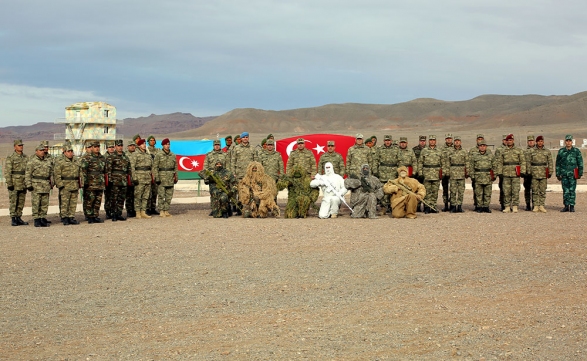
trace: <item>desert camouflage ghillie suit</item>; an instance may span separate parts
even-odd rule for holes
[[[376,209],[377,203],[383,196],[382,184],[377,177],[371,175],[369,164],[365,164],[361,166],[359,175],[352,174],[349,178],[345,179],[344,184],[345,188],[351,190],[350,206],[353,209],[352,218],[361,218],[365,217],[372,218],[377,218]]]
[[[462,212],[463,199],[465,188],[465,180],[468,176],[468,166],[469,161],[468,156],[468,152],[460,146],[458,148],[455,144],[451,151],[447,151],[446,156],[446,165],[450,179],[449,190],[450,188],[450,200],[451,212]]]
[[[64,157],[55,162],[54,174],[55,186],[59,189],[60,211],[61,218],[64,225],[77,224],[77,222],[71,222],[75,215],[79,190],[80,178],[80,167],[75,161],[64,156]]]
[[[489,206],[491,201],[492,189],[492,184],[495,179],[492,175],[493,171],[494,157],[488,149],[483,154],[477,147],[475,150],[471,150],[469,156],[469,175],[474,183],[474,193],[476,200],[477,207],[476,211],[479,213],[483,212],[490,213]]]
[[[206,176],[206,172],[202,171],[200,173],[206,184],[208,184],[211,198],[211,202],[212,216],[215,218],[228,218],[231,214],[231,205],[230,198],[236,196],[237,192],[237,183],[233,174],[222,165],[219,165],[212,170],[210,176]],[[228,194],[221,189],[215,181],[213,177],[217,177],[222,183]]]
[[[128,180],[131,174],[130,164],[130,160],[124,152],[121,153],[115,152],[106,159],[106,166],[105,168],[108,179],[110,190],[110,204],[109,208],[113,221],[123,220],[122,213],[126,197],[128,184]],[[127,208],[127,217],[129,212]]]
[[[39,220],[45,220],[46,218],[49,204],[49,194],[52,187],[51,178],[53,171],[52,162],[44,158],[40,158],[35,153],[27,162],[25,174],[25,184],[27,188],[32,194],[31,198],[32,214],[36,227]],[[47,226],[46,221],[45,221],[43,226]]]
[[[154,159],[153,166],[153,175],[155,183],[158,188],[158,201],[160,216],[166,217],[170,217],[169,211],[174,192],[174,186],[177,181],[177,162],[175,153],[161,149],[157,153]]]
[[[20,223],[18,221],[22,215],[23,210],[25,203],[27,190],[25,184],[25,174],[27,162],[30,159],[26,155],[17,153],[15,150],[11,155],[6,158],[4,174],[6,184],[9,194],[9,207],[10,217],[17,218],[16,223]]]
[[[436,146],[432,148],[429,146],[422,150],[418,163],[418,174],[424,178],[423,184],[426,189],[426,195],[424,201],[431,205],[436,205],[437,203],[441,174],[446,173],[443,154],[441,149]],[[434,212],[430,207],[425,206],[425,213]]]
[[[263,149],[259,154],[259,161],[263,166],[266,174],[272,177],[276,182],[284,173],[284,165],[282,155],[278,152],[274,150],[270,151],[267,149]]]
[[[382,187],[385,194],[391,195],[392,218],[407,218],[412,219],[416,218],[416,212],[418,201],[423,199],[426,194],[426,189],[421,183],[414,179],[407,176],[408,170],[406,166],[402,166],[398,168],[399,177],[394,180],[390,180]],[[402,185],[415,194],[412,194],[401,187]]]
[[[244,218],[266,218],[271,211],[274,216],[279,216],[280,213],[279,208],[275,202],[275,198],[277,194],[277,190],[275,182],[270,176],[265,174],[264,169],[261,163],[254,161],[248,165],[245,175],[238,184],[239,201],[243,204],[243,208],[242,213]]]
[[[542,148],[535,147],[532,152],[528,153],[526,159],[527,164],[526,166],[527,174],[531,175],[532,179],[531,185],[532,191],[532,199],[534,208],[533,211],[538,212],[546,212],[545,203],[547,184],[547,179],[551,177],[554,169],[553,166],[553,157],[551,151],[543,146]]]
[[[359,145],[355,144],[355,145],[349,148],[347,153],[346,162],[346,174],[350,176],[352,174],[359,176],[361,172],[361,167],[363,164],[367,164],[371,165],[373,163],[372,158],[372,154],[370,150],[367,146],[363,144]]]
[[[502,187],[504,194],[504,212],[508,213],[511,207],[515,213],[519,204],[520,196],[520,176],[526,173],[526,163],[523,150],[514,145],[511,147],[506,147],[501,150],[495,161],[497,166],[497,174],[503,176]],[[517,173],[517,167],[520,167],[520,174]]]
[[[80,165],[83,181],[83,197],[84,213],[89,222],[100,222],[99,215],[103,193],[105,186],[105,159],[100,153],[85,154],[80,161]]]
[[[335,151],[330,152],[326,152],[321,155],[319,160],[318,167],[318,174],[324,174],[324,166],[328,161],[332,164],[335,175],[336,174],[343,176],[346,174],[346,169],[345,165],[344,160],[341,154]]]
[[[312,151],[305,148],[301,150],[297,149],[292,151],[289,156],[286,167],[286,173],[291,176],[293,174],[293,170],[296,166],[300,166],[309,175],[314,175],[316,172],[316,161]]]
[[[564,211],[565,209],[574,211],[576,196],[576,188],[577,180],[574,175],[575,169],[577,169],[577,177],[582,177],[584,168],[582,156],[581,152],[578,148],[571,146],[570,150],[565,147],[561,148],[558,152],[556,160],[556,178],[561,181],[563,190],[563,201],[565,206]],[[568,135],[565,139],[569,139]]]
[[[288,191],[288,200],[285,211],[285,218],[306,218],[309,209],[317,199],[319,195],[319,190],[315,189],[310,186],[311,178],[301,166],[297,166],[292,169],[292,174],[284,176],[278,183],[278,189],[281,190],[287,187]]]

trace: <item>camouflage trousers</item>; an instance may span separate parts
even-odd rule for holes
[[[146,211],[148,205],[151,189],[151,184],[149,183],[147,184],[141,184],[134,186],[134,204],[137,211]]]
[[[473,202],[475,207],[477,207],[479,206],[476,192],[476,183],[475,179],[472,179],[471,182],[472,187],[473,191]]]
[[[127,190],[127,186],[111,186],[109,204],[108,208],[111,216],[121,216],[124,207],[126,196]],[[106,208],[106,202],[105,205]]]
[[[78,195],[79,191],[78,190],[72,191],[63,189],[59,191],[60,218],[71,218],[75,216],[77,204]]]
[[[216,191],[211,194],[211,202],[212,214],[214,218],[221,218],[223,212],[228,212],[228,208],[230,205],[230,200],[224,192],[220,191]],[[244,207],[247,209],[243,212],[248,214],[244,218],[250,218],[250,207]]]
[[[546,193],[547,185],[547,178],[541,179],[532,178],[531,186],[532,194],[533,206],[544,206],[545,204]]]
[[[525,203],[528,204],[532,204],[532,188],[533,178],[531,175],[527,175],[523,177],[524,195]]]
[[[450,182],[450,201],[451,205],[462,205],[463,201],[463,197],[465,189],[465,180],[463,179],[452,179]]]
[[[442,191],[443,197],[443,203],[454,203],[450,200],[452,200],[451,196],[452,194],[452,188],[451,190],[452,185],[450,181],[450,177],[448,176],[444,176],[441,181],[443,192]],[[462,200],[461,198],[461,203],[459,204],[462,204]]]
[[[504,178],[503,176],[499,176],[498,182],[499,192],[499,202],[502,207],[504,204],[504,195],[503,182]]]
[[[127,186],[126,188],[126,192],[125,207],[128,215],[129,212],[133,213],[135,210],[134,196],[135,188],[134,186]]]
[[[9,211],[11,217],[21,217],[25,203],[26,196],[27,190],[14,190],[9,192]]]
[[[475,181],[474,194],[476,201],[476,205],[479,207],[489,207],[491,201],[492,191],[492,184],[480,184]]]
[[[353,212],[351,216],[353,218],[362,218],[366,216],[369,218],[377,218],[376,210],[377,200],[377,196],[373,193],[363,193],[357,200],[353,208]]]
[[[561,181],[562,185],[563,193],[563,199],[564,205],[575,205],[576,192],[576,188],[577,180],[573,177],[562,177]]]
[[[31,197],[32,213],[33,219],[47,218],[48,209],[49,205],[49,193],[35,193],[33,192]]]
[[[159,210],[162,211],[169,211],[172,198],[173,198],[174,188],[174,186],[164,186],[160,185],[159,187],[158,185],[158,190],[155,195],[158,197]],[[155,204],[153,203],[152,210],[155,206]]]
[[[505,177],[504,175],[503,179],[502,188],[504,195],[504,201],[503,205],[506,207],[515,206],[519,206],[520,196],[520,189],[521,183],[519,177]]]
[[[83,205],[84,215],[87,217],[98,217],[101,205],[103,194],[103,190],[93,190],[83,189]]]
[[[111,202],[112,186],[109,186],[105,188],[104,193],[104,209],[106,214],[108,215],[112,214],[111,207]]]
[[[147,206],[147,209],[155,209],[157,204],[158,198],[158,190],[159,192],[161,186],[159,186],[155,183],[152,183],[150,188],[150,195]],[[161,208],[161,203],[160,206],[160,210],[167,210]],[[168,200],[171,201],[171,198]]]
[[[440,184],[440,180],[424,180],[423,184],[426,190],[426,194],[424,200],[427,203],[432,205],[436,205],[437,204],[439,188]]]

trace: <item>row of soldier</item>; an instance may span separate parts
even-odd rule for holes
[[[31,192],[32,215],[35,227],[46,227],[51,223],[47,218],[50,191],[55,186],[59,191],[59,210],[61,222],[65,225],[80,224],[75,218],[78,197],[81,190],[84,216],[88,223],[104,223],[99,215],[103,195],[106,218],[115,222],[127,220],[122,215],[123,208],[126,208],[126,217],[151,218],[151,214],[157,214],[163,217],[170,217],[169,209],[177,176],[176,156],[170,150],[170,140],[165,138],[162,142],[162,149],[155,148],[155,140],[152,136],[148,138],[149,148],[144,140],[137,134],[124,152],[123,140],[118,140],[106,143],[107,149],[105,154],[100,153],[100,143],[96,141],[85,143],[85,154],[79,157],[74,156],[72,145],[68,141],[63,145],[61,155],[55,156],[49,155],[49,142],[45,141],[35,148],[35,154],[29,157],[24,154],[24,145],[21,139],[14,140],[14,151],[6,160],[5,175],[6,183],[9,193],[9,209],[12,226],[29,225],[21,219],[27,192]],[[159,212],[154,208],[158,197],[159,203]]]

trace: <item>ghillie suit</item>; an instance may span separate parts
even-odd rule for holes
[[[254,161],[248,165],[246,174],[240,182],[238,186],[239,198],[243,205],[242,213],[244,218],[266,218],[270,211],[277,218],[280,214],[279,208],[275,202],[275,198],[277,194],[277,190],[275,182],[270,176],[265,174],[264,169],[261,163]]]
[[[354,212],[351,216],[353,218],[361,218],[365,217],[372,218],[377,218],[376,211],[377,201],[383,197],[383,191],[381,182],[375,176],[371,175],[369,164],[362,164],[359,175],[353,174],[344,181],[345,188],[351,190],[351,195],[350,204]]]
[[[303,168],[298,165],[293,168],[291,175],[284,176],[278,183],[278,191],[287,188],[288,190],[288,200],[285,212],[285,218],[306,218],[308,212],[311,205],[318,211],[318,207],[314,204],[318,198],[319,194],[319,189],[312,188],[310,185],[311,178]]]

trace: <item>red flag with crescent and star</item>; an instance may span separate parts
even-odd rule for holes
[[[341,154],[346,164],[346,157],[349,148],[355,144],[355,137],[335,134],[309,134],[307,135],[303,135],[276,140],[276,150],[280,152],[282,156],[285,165],[287,162],[290,153],[297,148],[297,139],[303,138],[305,142],[305,147],[313,152],[317,163],[318,163],[321,155],[328,151],[327,146],[328,141],[335,141],[335,151]]]
[[[191,172],[197,172],[202,170],[204,165],[206,154],[202,154],[200,155],[188,156],[176,155],[177,167],[178,171]]]

